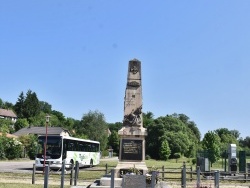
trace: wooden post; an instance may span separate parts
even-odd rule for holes
[[[108,173],[108,164],[106,162],[105,168],[106,166],[105,171],[105,175],[109,174]]]
[[[164,181],[164,174],[165,176],[164,169],[165,171],[164,166],[164,164],[162,167],[162,181]]]

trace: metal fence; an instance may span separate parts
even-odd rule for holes
[[[187,188],[187,182],[194,182],[194,188],[202,188],[207,186],[202,186],[208,182],[209,182],[211,188],[211,181],[215,188],[219,188],[220,182],[225,181],[231,181],[246,182],[250,181],[250,176],[247,172],[243,173],[231,174],[226,172],[220,171],[201,172],[200,167],[197,167],[194,171],[191,167],[187,167],[185,161],[180,168],[165,168],[163,165],[162,168],[156,168],[161,170],[152,171],[150,179],[150,185],[146,186],[152,188],[160,181],[163,182],[175,181],[180,182],[182,188]],[[70,174],[70,179],[69,177],[70,185],[76,186],[78,181],[79,169],[79,164],[77,161],[73,166],[71,163]],[[110,182],[111,188],[114,188],[114,167],[109,167],[106,163],[105,169],[103,170],[98,169],[98,171],[104,171],[106,175],[109,174],[110,176]],[[48,188],[49,182],[50,169],[49,165],[45,167],[43,172],[44,176],[44,188]],[[61,174],[61,183],[60,188],[64,188],[65,176],[65,162],[62,163],[61,171],[60,176]],[[35,184],[36,178],[35,176],[36,172],[36,168],[34,163],[33,167],[32,184]]]

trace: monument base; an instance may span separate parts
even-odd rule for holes
[[[139,162],[123,161],[119,161],[115,169],[114,168],[115,172],[115,178],[120,178],[122,174],[123,175],[126,174],[126,171],[133,169],[139,170],[143,175],[147,175],[146,174],[148,171],[148,169],[145,163],[146,162],[141,161]]]

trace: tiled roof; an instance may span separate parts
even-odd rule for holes
[[[28,135],[28,134],[45,135],[46,133],[46,127],[27,127],[23,128],[14,133],[13,134],[17,136]],[[47,127],[47,135],[59,135],[63,132],[68,132],[70,136],[69,130],[59,127]]]
[[[17,118],[16,114],[11,110],[5,109],[0,109],[0,116],[7,117],[12,117]]]

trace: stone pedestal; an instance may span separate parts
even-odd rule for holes
[[[120,145],[119,160],[118,164],[115,169],[115,177],[121,177],[121,174],[126,174],[130,169],[134,169],[138,170],[144,175],[147,173],[148,169],[145,163],[145,137],[147,133],[146,129],[142,127],[123,127],[122,129],[118,131],[118,133],[120,137]]]

